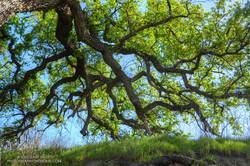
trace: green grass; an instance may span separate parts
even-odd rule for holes
[[[215,154],[228,156],[232,155],[239,156],[250,156],[250,141],[248,140],[219,139],[206,138],[204,137],[197,140],[190,140],[184,137],[174,137],[166,136],[160,135],[162,136],[157,136],[147,137],[140,139],[132,138],[128,139],[118,142],[105,142],[87,145],[83,147],[77,147],[69,149],[63,152],[64,159],[88,160],[117,159],[115,158],[130,160],[145,161],[161,156],[165,154],[180,154],[187,155],[195,157],[208,155],[212,153]]]
[[[165,154],[179,154],[191,156],[196,158],[200,156],[208,156],[208,158],[212,158],[210,154],[214,154],[228,156],[246,156],[250,157],[250,139],[242,140],[237,140],[222,138],[218,139],[206,138],[204,137],[197,140],[191,140],[185,137],[173,137],[161,135],[156,136],[146,137],[141,139],[131,138],[117,142],[106,142],[91,144],[81,147],[75,147],[68,149],[54,149],[46,148],[38,150],[37,153],[44,154],[49,154],[55,159],[61,159],[63,163],[72,163],[77,161],[88,160],[99,160],[120,159],[124,159],[134,161],[145,161],[150,160]],[[16,156],[21,154],[18,152],[11,152],[13,153],[5,154],[5,158],[12,159]],[[76,165],[80,165],[79,161]]]

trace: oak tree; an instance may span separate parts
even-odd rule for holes
[[[7,138],[21,135],[27,130],[41,123],[45,129],[53,125],[62,124],[70,118],[78,118],[82,123],[82,135],[97,134],[102,131],[112,138],[117,139],[129,130],[133,135],[151,135],[157,133],[181,133],[175,128],[181,123],[195,120],[202,130],[218,136],[222,130],[221,124],[229,123],[232,129],[239,131],[240,127],[235,116],[231,116],[231,111],[238,111],[238,107],[250,100],[249,88],[250,84],[249,70],[250,64],[249,58],[250,30],[250,7],[249,2],[232,2],[228,0],[216,0],[210,10],[205,8],[196,1],[186,0],[55,0],[0,0],[0,109],[2,133],[1,137]]]

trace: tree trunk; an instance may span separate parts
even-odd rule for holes
[[[16,13],[23,12],[27,12],[39,10],[47,10],[53,8],[59,4],[60,0],[0,0],[0,27],[9,20],[12,15],[13,17]]]

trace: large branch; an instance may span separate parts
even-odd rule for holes
[[[102,52],[106,52],[108,49],[108,45],[93,37],[94,36],[96,35],[90,33],[92,32],[90,29],[88,23],[87,13],[81,9],[80,4],[78,1],[74,0],[67,0],[67,4],[68,4],[71,10],[75,25],[75,29],[77,34],[78,41],[79,41],[83,42],[91,47],[97,51]]]
[[[120,53],[126,55],[134,54],[135,55],[140,57],[144,59],[145,63],[146,62],[150,61],[159,73],[172,73],[189,74],[193,74],[195,70],[197,70],[199,66],[201,58],[201,56],[205,53],[201,52],[197,55],[191,59],[188,60],[184,59],[183,59],[174,64],[173,67],[165,67],[156,56],[143,52],[141,52],[135,49],[131,48],[126,48],[120,47],[119,50],[114,50],[117,52],[115,53]],[[194,67],[188,70],[177,68],[180,64],[184,64],[182,63],[193,63],[194,65]],[[194,62],[195,58],[197,60]]]
[[[0,27],[4,24],[13,16],[17,13],[22,12],[28,12],[42,10],[48,10],[56,7],[60,2],[60,0],[0,0]]]

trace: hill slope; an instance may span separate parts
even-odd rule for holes
[[[11,152],[3,154],[2,159],[6,165],[15,166],[6,160],[21,159],[20,155],[31,154],[36,156],[40,160],[39,156],[50,156],[46,159],[50,159],[61,161],[57,163],[48,162],[43,165],[60,166],[72,165],[79,166],[169,166],[184,166],[201,165],[241,166],[250,166],[250,139],[243,140],[221,139],[201,138],[197,140],[193,140],[183,137],[173,137],[161,135],[162,136],[157,136],[147,137],[139,139],[133,138],[126,139],[118,142],[106,142],[91,144],[81,147],[76,147],[68,149],[63,149],[47,148],[36,150],[31,150]],[[30,161],[29,165],[38,165],[38,164]],[[17,165],[21,165],[19,162]]]

